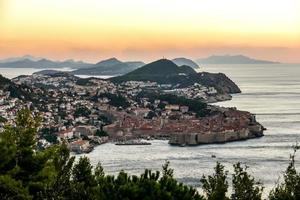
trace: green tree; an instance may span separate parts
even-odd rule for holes
[[[96,199],[97,182],[96,181],[95,176],[93,172],[93,167],[87,157],[80,157],[79,161],[74,166],[72,172],[72,182],[73,186],[72,190],[72,194],[71,196],[75,199],[92,199],[90,200]]]
[[[15,199],[19,200],[40,199],[46,199],[65,200],[69,199],[104,200],[153,200],[157,199],[164,200],[202,200],[205,198],[195,189],[178,182],[174,177],[174,170],[170,168],[170,163],[167,161],[162,168],[162,173],[158,171],[153,172],[147,169],[140,176],[130,175],[123,171],[116,176],[107,175],[106,176],[100,162],[94,169],[88,158],[84,157],[79,158],[78,162],[74,163],[75,158],[71,156],[67,144],[55,145],[45,150],[38,150],[36,146],[37,131],[39,126],[39,118],[34,116],[28,109],[20,111],[17,116],[15,126],[6,126],[4,130],[0,135],[0,199],[8,200]],[[232,200],[258,200],[262,199],[263,186],[253,178],[247,171],[248,167],[242,167],[240,163],[234,164],[234,173],[232,176],[232,185],[233,191],[231,197]],[[300,199],[300,174],[297,172],[295,164],[295,156],[298,146],[296,146],[292,155],[290,164],[284,174],[284,182],[278,185],[269,193],[269,200],[296,200]],[[202,177],[201,181],[203,190],[208,200],[227,200],[226,194],[228,189],[227,177],[228,173],[220,163],[216,163],[215,172],[212,176]]]
[[[96,136],[103,137],[108,136],[108,133],[102,130],[97,129],[96,133],[95,134]]]
[[[105,93],[100,95],[99,94],[98,98],[108,98],[109,100],[108,104],[115,107],[120,107],[124,109],[128,108],[130,105],[130,104],[125,97],[124,97],[120,94]]]
[[[15,159],[17,152],[17,148],[14,135],[10,134],[12,133],[12,129],[10,127],[6,127],[6,131],[0,134],[0,174],[4,174],[12,170],[16,165],[16,159]]]
[[[261,200],[262,196],[263,188],[261,183],[255,180],[255,178],[250,175],[249,175],[247,171],[248,167],[243,168],[240,163],[238,163],[234,165],[234,173],[232,177],[232,181],[233,191],[231,197],[232,200]]]
[[[24,187],[23,186],[21,181],[17,181],[10,176],[8,175],[0,175],[0,199],[3,200],[30,200],[31,198],[31,197],[28,192],[28,190]]]
[[[78,117],[82,116],[83,117],[88,117],[91,113],[91,112],[87,107],[83,106],[79,106],[78,109],[77,107],[74,113],[74,117]]]
[[[227,178],[228,172],[224,170],[224,166],[217,162],[217,164],[215,168],[215,173],[211,176],[203,176],[200,181],[202,184],[202,188],[208,200],[224,200],[228,199],[226,196],[226,194],[228,190],[228,183]]]
[[[148,119],[154,119],[152,118],[157,117],[156,113],[153,111],[149,111],[149,112],[145,118]]]
[[[72,191],[71,181],[71,177],[72,169],[75,158],[74,156],[70,157],[70,152],[66,144],[64,142],[62,145],[58,145],[53,147],[52,149],[48,149],[49,152],[51,152],[51,160],[49,160],[48,165],[52,170],[49,170],[48,173],[52,173],[52,180],[48,184],[46,187],[46,191],[44,197],[44,198],[49,199],[63,199],[67,196],[69,196]]]
[[[23,109],[17,114],[15,126],[7,126],[4,131],[0,136],[1,150],[1,161],[0,168],[2,177],[2,181],[8,181],[7,186],[23,186],[18,188],[24,195],[26,190],[33,197],[34,196],[43,193],[45,184],[49,179],[49,174],[44,172],[49,155],[48,155],[47,151],[36,151],[36,135],[39,124],[39,117],[34,117],[29,109]],[[2,195],[4,196],[11,193],[11,191],[18,191],[11,188],[10,190],[2,191]],[[8,187],[4,187],[1,189],[8,189]]]
[[[168,177],[173,178],[174,172],[174,170],[170,168],[170,162],[168,161],[167,160],[163,166],[162,165],[163,177]]]
[[[0,117],[0,123],[6,123],[7,121],[7,119],[1,116]]]
[[[297,171],[295,165],[295,157],[296,153],[299,148],[298,144],[294,147],[294,151],[292,155],[290,155],[290,162],[283,176],[284,178],[284,182],[280,184],[277,184],[275,188],[270,192],[269,197],[270,200],[296,200],[300,199],[300,175]]]
[[[56,134],[54,134],[58,131],[54,128],[52,127],[50,128],[42,128],[40,131],[40,136],[43,138],[47,141],[53,144],[57,144],[58,142]]]

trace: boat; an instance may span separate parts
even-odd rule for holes
[[[144,142],[140,140],[127,140],[125,141],[119,141],[114,144],[117,145],[150,145],[152,144],[148,142]]]

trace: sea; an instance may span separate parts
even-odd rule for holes
[[[266,127],[265,136],[261,138],[222,144],[203,145],[194,147],[180,147],[170,146],[166,140],[155,140],[151,141],[152,145],[142,146],[119,146],[109,143],[98,146],[90,153],[82,156],[87,156],[95,166],[99,161],[107,174],[117,174],[121,169],[130,174],[139,174],[143,172],[145,168],[153,170],[161,170],[161,166],[168,160],[175,173],[175,177],[181,182],[199,188],[200,186],[200,179],[203,174],[207,175],[212,173],[217,161],[222,163],[228,171],[230,177],[233,172],[232,165],[238,162],[248,166],[248,171],[258,180],[264,184],[266,194],[273,188],[276,183],[282,181],[282,174],[288,165],[293,146],[300,142],[300,64],[283,64],[239,65],[202,65],[200,71],[204,71],[216,73],[224,73],[236,83],[243,93],[234,95],[231,101],[216,103],[216,105],[228,107],[235,107],[241,110],[249,111],[257,115],[257,119],[262,125]],[[23,74],[29,74],[35,71],[34,69],[0,69],[0,74],[10,78]],[[296,165],[300,166],[300,151],[296,157]]]

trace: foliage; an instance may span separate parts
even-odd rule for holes
[[[255,181],[254,177],[248,174],[247,169],[248,167],[243,168],[240,163],[238,163],[234,165],[234,173],[232,179],[233,191],[231,197],[232,200],[260,200],[262,196],[263,187],[262,187],[260,182]]]
[[[5,131],[1,133],[0,138],[2,151],[1,152],[0,161],[1,165],[0,168],[2,179],[0,180],[7,183],[6,187],[1,187],[3,194],[15,195],[13,191],[15,191],[27,197],[27,193],[31,193],[37,195],[44,189],[44,185],[48,178],[48,174],[44,174],[40,173],[46,168],[47,159],[49,158],[48,151],[35,151],[36,147],[36,135],[40,119],[37,117],[33,117],[28,109],[19,112],[16,119],[16,127],[6,127]],[[13,198],[18,198],[17,196]]]
[[[215,169],[215,173],[211,176],[203,176],[201,180],[203,190],[208,200],[230,200],[228,199],[235,200],[258,200],[262,199],[262,194],[263,188],[260,183],[256,181],[252,176],[248,174],[247,169],[247,165],[245,168],[241,167],[241,164],[239,163],[233,165],[234,169],[234,173],[232,176],[232,193],[230,199],[227,195],[229,185],[227,180],[228,172],[224,170],[224,166],[217,162]]]
[[[43,138],[50,143],[55,144],[58,142],[56,134],[54,134],[58,131],[53,127],[49,128],[43,128],[39,131],[42,138]]]
[[[153,111],[149,111],[149,112],[145,118],[148,119],[154,119],[152,118],[157,117],[156,113]]]
[[[99,163],[95,169],[91,164],[88,158],[82,157],[74,164],[75,158],[71,156],[66,144],[58,145],[52,147],[45,150],[37,150],[36,145],[36,135],[39,125],[39,118],[33,116],[29,110],[23,110],[18,114],[15,127],[10,126],[5,128],[5,131],[0,134],[0,199],[7,199],[84,199],[91,200],[95,199],[108,200],[131,199],[150,199],[198,200],[203,199],[196,190],[188,186],[178,183],[173,177],[173,170],[169,168],[168,161],[163,168],[163,175],[161,178],[158,172],[153,172],[147,170],[139,176],[131,176],[122,171],[116,176],[105,175],[102,167]]]
[[[89,86],[93,84],[90,82],[90,78],[87,78],[83,79],[85,78],[81,78],[77,80],[76,83],[77,85],[84,86]]]
[[[96,132],[96,136],[103,137],[108,136],[108,133],[102,130],[99,130],[99,128]]]
[[[137,97],[137,99],[144,98],[148,98],[151,103],[152,101],[152,103],[157,99],[161,101],[159,105],[158,106],[159,108],[164,109],[165,107],[165,103],[162,102],[167,102],[170,104],[175,104],[183,106],[188,106],[190,111],[192,111],[196,113],[197,117],[203,117],[207,115],[208,113],[207,109],[207,104],[202,101],[198,99],[188,99],[184,97],[171,94],[165,94],[150,92],[141,92]]]
[[[103,114],[101,114],[98,116],[98,120],[100,120],[104,125],[111,124],[113,121],[113,116],[107,113]]]
[[[10,80],[0,75],[0,90],[6,91],[10,92],[10,97],[14,98],[25,99],[30,101],[34,103],[36,102],[38,98],[38,94],[34,93],[31,88],[25,85],[18,85],[14,83]]]
[[[6,123],[7,121],[7,119],[1,116],[0,117],[0,123]]]
[[[270,200],[296,200],[300,199],[300,174],[296,171],[295,162],[295,156],[296,152],[299,148],[298,144],[294,147],[294,151],[293,153],[290,157],[291,160],[284,174],[284,182],[280,184],[277,184],[275,188],[271,191],[269,196]]]
[[[23,187],[21,182],[19,181],[17,181],[10,176],[8,175],[0,175],[0,198],[3,200],[7,200],[11,199],[18,200],[24,200],[31,199],[29,194],[27,190]]]
[[[61,116],[61,119],[65,119],[67,117],[67,113],[64,111],[59,110],[57,114],[60,118]]]
[[[115,107],[122,107],[124,109],[128,108],[130,105],[126,98],[119,94],[118,94],[104,93],[106,94],[101,94],[101,95],[97,97],[102,98],[107,97],[110,101],[109,100],[108,104]]]
[[[258,200],[262,199],[263,186],[253,178],[247,171],[247,167],[242,167],[240,163],[234,164],[234,172],[232,176],[232,193],[230,197],[227,196],[229,185],[227,179],[228,173],[220,163],[217,163],[214,174],[209,176],[203,176],[201,180],[204,197],[195,189],[178,182],[174,177],[174,170],[170,168],[170,163],[167,161],[162,167],[162,172],[157,171],[153,172],[147,169],[140,175],[130,175],[121,170],[117,176],[105,175],[103,168],[100,163],[94,168],[88,158],[82,157],[75,163],[75,157],[71,156],[68,148],[66,144],[56,145],[44,150],[37,150],[36,143],[36,135],[39,125],[39,117],[32,115],[28,108],[18,113],[15,126],[6,126],[4,131],[0,135],[0,199],[8,200],[15,199],[19,200],[44,199],[67,200],[71,199],[102,200],[152,200],[156,199],[165,200],[230,200]],[[298,200],[300,196],[300,174],[296,172],[295,161],[295,154],[298,147],[295,147],[294,153],[291,157],[291,161],[284,175],[284,182],[276,186],[271,192],[269,196],[269,200]]]
[[[83,106],[79,106],[78,109],[77,107],[74,113],[74,115],[77,119],[77,117],[82,117],[80,116],[84,117],[88,117],[91,113],[91,112],[87,107]]]
[[[206,195],[208,200],[224,200],[228,199],[226,196],[226,194],[228,190],[228,183],[226,179],[227,179],[228,172],[224,170],[224,166],[217,162],[217,164],[215,168],[215,174],[207,176],[208,177],[203,176],[201,180],[203,190]]]

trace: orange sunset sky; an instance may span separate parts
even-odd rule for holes
[[[300,62],[300,0],[0,0],[0,58],[19,56],[26,54],[60,60],[71,58],[93,62],[110,57],[117,57],[123,60],[141,60],[148,61],[164,57],[171,58],[179,56],[183,56],[195,59],[208,56],[212,54],[243,54],[253,57],[284,62]]]

